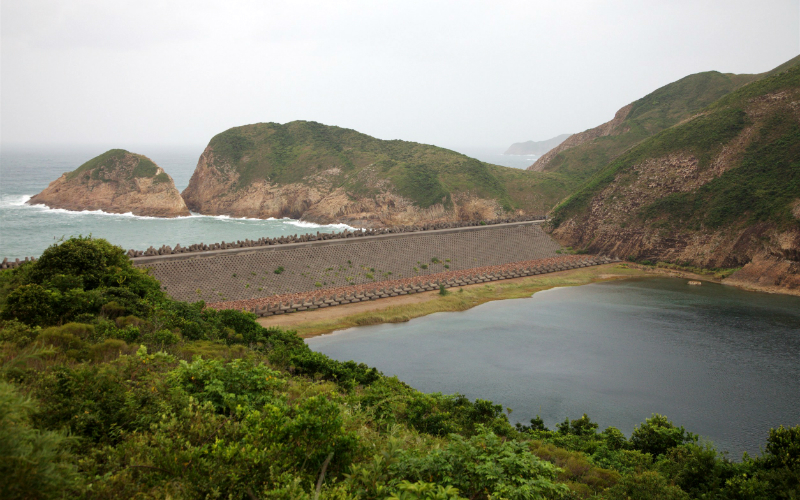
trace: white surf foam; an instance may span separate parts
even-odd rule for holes
[[[285,219],[283,224],[293,225],[297,227],[310,229],[317,228],[333,228],[343,230],[343,229],[352,230],[359,229],[342,223],[340,224],[329,224],[323,225],[305,221],[299,220],[289,219]]]

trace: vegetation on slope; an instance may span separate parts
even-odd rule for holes
[[[790,204],[800,193],[800,132],[795,118],[785,108],[779,108],[758,119],[756,132],[741,160],[718,177],[694,191],[669,195],[641,209],[636,215],[653,224],[667,224],[675,229],[679,224],[691,229],[716,228],[746,219],[750,222],[767,221],[783,226],[797,223],[790,215]],[[666,130],[643,142],[609,164],[554,210],[553,223],[555,228],[570,217],[586,212],[591,201],[607,186],[615,181],[624,185],[633,174],[631,167],[647,159],[662,157],[670,153],[686,152],[698,158],[700,171],[706,168],[712,158],[746,126],[754,125],[743,110],[751,100],[760,96],[800,87],[800,66],[750,84],[724,97],[706,108],[692,120]]]
[[[212,138],[209,145],[219,159],[232,165],[239,175],[235,189],[243,188],[258,180],[266,180],[279,184],[302,182],[332,168],[341,170],[333,184],[344,187],[353,196],[373,196],[381,190],[374,181],[375,176],[390,181],[397,192],[424,208],[436,203],[448,204],[453,194],[469,192],[482,198],[498,200],[506,209],[525,208],[524,203],[509,195],[509,185],[498,176],[497,170],[515,170],[487,164],[453,151],[433,146],[399,140],[385,141],[348,129],[311,122],[296,121],[286,124],[262,123],[232,128]]]
[[[537,417],[528,426],[511,427],[501,406],[457,395],[423,394],[360,363],[335,361],[311,350],[292,332],[261,328],[247,312],[205,310],[202,303],[190,304],[170,300],[153,278],[132,266],[121,250],[100,239],[74,238],[48,249],[40,260],[0,273],[0,466],[2,498],[125,498],[334,499],[491,499],[586,498],[631,499],[796,498],[800,491],[800,427],[770,430],[764,455],[733,463],[660,414],[635,427],[629,439],[614,427],[602,431],[585,415],[547,430]]]
[[[128,177],[128,180],[135,178],[148,177],[152,177],[156,175],[158,168],[150,159],[144,156],[134,154],[122,149],[112,149],[86,162],[67,175],[67,179],[71,180],[79,177],[83,174],[89,173],[92,179],[97,180],[106,180],[107,175],[117,170],[121,165],[126,156],[135,156],[138,160],[136,166],[132,169]],[[162,182],[169,179],[160,179],[156,178]],[[162,177],[166,177],[165,173]]]
[[[640,142],[689,118],[719,99],[744,86],[751,87],[750,83],[785,71],[800,64],[800,55],[769,72],[758,75],[745,75],[725,74],[713,71],[691,75],[669,84],[634,102],[628,115],[612,134],[566,150],[555,156],[546,169],[548,171],[558,172],[580,180],[586,180],[626,151]]]

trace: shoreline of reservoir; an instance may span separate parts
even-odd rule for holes
[[[278,327],[295,330],[301,338],[313,337],[357,326],[406,322],[412,319],[439,312],[455,312],[467,310],[490,301],[523,298],[529,297],[537,292],[563,286],[575,286],[619,279],[652,276],[652,274],[624,263],[615,263],[555,272],[540,275],[508,279],[494,282],[469,285],[449,289],[445,295],[433,291],[387,298],[374,301],[345,304],[332,308],[325,308],[257,319],[263,327]]]
[[[679,269],[661,268],[626,262],[619,262],[584,268],[574,269],[533,276],[515,278],[489,283],[474,284],[447,290],[446,296],[437,291],[432,291],[386,298],[374,301],[345,304],[336,307],[297,312],[290,314],[259,318],[258,322],[265,327],[279,327],[296,331],[301,338],[309,338],[355,327],[389,323],[398,323],[440,312],[458,312],[467,310],[490,301],[525,298],[538,292],[558,287],[577,286],[619,279],[668,277],[719,284],[727,283],[709,274],[701,274]],[[799,291],[743,286],[738,283],[728,285],[750,292],[792,295],[800,295]]]

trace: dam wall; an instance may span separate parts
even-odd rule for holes
[[[274,245],[265,245],[137,257],[132,258],[134,265],[146,269],[161,282],[165,291],[175,299],[187,301],[203,300],[207,303],[256,300],[299,293],[317,292],[358,285],[378,285],[408,278],[421,278],[439,273],[559,257],[562,248],[541,229],[541,221],[523,221],[489,225],[481,225],[410,232],[388,233]]]

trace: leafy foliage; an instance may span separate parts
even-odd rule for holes
[[[77,485],[77,469],[67,448],[71,441],[62,431],[38,430],[31,425],[30,415],[35,409],[32,401],[21,396],[11,384],[0,382],[0,474],[3,478],[0,482],[0,497],[7,499],[39,499],[52,498],[66,493]]]
[[[117,250],[101,240],[80,239],[49,249],[47,258],[2,274],[0,308],[9,319],[0,323],[0,451],[0,496],[12,499],[65,497],[118,498],[428,499],[655,498],[796,498],[799,493],[800,427],[772,429],[763,456],[732,463],[709,446],[697,446],[694,436],[657,414],[635,429],[630,440],[614,427],[600,431],[587,415],[565,422],[550,432],[538,417],[528,426],[511,427],[501,405],[457,395],[424,394],[361,363],[335,361],[311,350],[294,332],[260,327],[252,314],[205,309],[203,302],[190,304],[169,300],[152,278],[135,270]],[[40,316],[30,315],[18,291],[34,285],[58,298],[50,303],[40,302]],[[79,321],[65,322],[64,297],[95,293],[96,305],[79,307]],[[91,267],[85,263],[93,257],[102,265]]]

